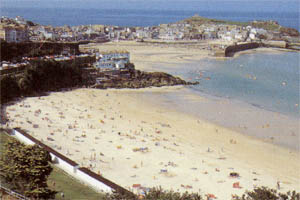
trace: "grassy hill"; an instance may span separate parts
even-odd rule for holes
[[[248,26],[250,25],[254,27],[263,28],[267,30],[273,30],[273,31],[277,30],[279,31],[281,27],[277,22],[271,21],[261,21],[245,22],[241,22],[224,20],[212,19],[203,17],[196,15],[178,22],[179,23],[187,23],[195,26],[199,26],[203,24],[214,24],[218,25],[222,24],[227,25]]]

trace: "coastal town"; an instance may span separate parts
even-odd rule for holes
[[[1,17],[0,33],[0,39],[8,43],[29,43],[42,44],[37,48],[40,49],[46,43],[64,44],[77,43],[77,47],[73,48],[65,45],[61,50],[55,53],[51,52],[47,53],[39,58],[32,53],[23,57],[17,61],[7,60],[2,58],[0,69],[3,74],[24,70],[29,60],[40,59],[48,60],[53,59],[57,61],[62,61],[73,60],[77,57],[92,57],[89,64],[99,71],[106,71],[106,74],[115,74],[125,69],[125,65],[130,63],[130,52],[126,51],[99,52],[99,49],[89,51],[79,55],[79,49],[78,44],[97,43],[125,41],[131,41],[157,43],[178,44],[188,45],[201,43],[201,48],[211,51],[211,54],[217,56],[228,56],[227,48],[230,47],[232,52],[235,52],[236,47],[242,50],[249,48],[256,48],[262,45],[283,48],[293,48],[295,44],[299,44],[299,33],[296,29],[282,27],[276,21],[255,21],[247,23],[236,23],[218,20],[214,20],[196,16],[174,23],[166,24],[150,27],[122,27],[110,25],[84,25],[71,27],[67,25],[61,27],[57,27],[42,25],[27,20],[22,17],[18,16],[14,18]],[[106,79],[102,76],[97,78],[97,84]]]
[[[283,115],[266,110],[265,114],[255,106],[234,105],[229,98],[216,97],[212,100],[205,96],[199,96],[189,92],[195,85],[216,82],[216,77],[208,71],[209,67],[206,60],[222,61],[240,51],[255,49],[259,52],[299,51],[300,35],[296,29],[284,27],[273,21],[231,22],[204,18],[196,15],[178,22],[149,27],[123,27],[111,25],[89,25],[56,27],[38,24],[18,16],[14,18],[1,17],[0,33],[1,47],[1,63],[0,67],[2,100],[1,129],[7,135],[30,145],[35,144],[49,152],[51,163],[73,179],[101,194],[114,191],[128,193],[142,199],[155,187],[180,193],[184,195],[188,192],[201,194],[196,200],[204,198],[208,200],[221,199],[242,200],[238,198],[249,191],[267,187],[289,194],[289,191],[299,190],[299,153],[292,149],[277,147],[283,141],[292,146],[299,146],[295,138],[299,137],[298,123]],[[201,104],[205,109],[196,106],[191,108],[211,117],[212,121],[177,110],[177,105],[187,106],[189,102]],[[245,70],[240,77],[250,83],[257,83],[261,81],[257,73],[250,73]],[[55,181],[51,180],[52,189],[58,191],[59,199],[73,199]],[[225,121],[236,120],[231,129],[213,120],[223,116]],[[289,81],[280,82],[278,87],[286,88],[291,85]],[[237,69],[245,69],[244,63],[239,63]],[[231,119],[230,114],[236,115],[240,120]],[[247,132],[257,132],[257,138]],[[279,133],[286,131],[284,139]],[[250,120],[243,120],[248,113]],[[173,96],[179,100],[172,103]],[[114,200],[125,199],[117,196]],[[186,76],[179,72],[180,67]],[[298,103],[293,107],[298,110]],[[288,163],[284,168],[281,163]]]
[[[147,27],[123,27],[111,25],[84,25],[71,27],[67,25],[60,27],[41,25],[35,23],[18,16],[14,19],[2,16],[0,30],[0,38],[8,42],[43,41],[75,42],[82,41],[100,42],[126,40],[164,40],[168,41],[189,40],[197,41],[198,40],[215,40],[219,39],[224,41],[233,42],[249,42],[265,40],[299,41],[299,33],[296,29],[282,27],[275,21],[256,21],[241,23],[207,19],[196,15],[191,18],[174,23],[166,24],[161,24],[157,26]]]

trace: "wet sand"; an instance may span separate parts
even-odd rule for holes
[[[82,50],[94,48],[94,49],[98,49],[101,51],[122,50],[126,50],[130,52],[130,59],[132,63],[134,63],[136,68],[140,70],[149,71],[157,71],[163,66],[167,68],[169,67],[172,68],[174,64],[182,63],[182,64],[208,57],[211,52],[202,48],[209,46],[207,43],[200,43],[196,45],[184,45],[180,44],[176,45],[158,44],[154,44],[144,43],[132,41],[122,41],[120,42],[111,42],[100,44],[96,44],[80,45],[80,49]]]
[[[270,111],[263,108],[240,101],[226,98],[213,96],[199,92],[195,93],[192,89],[185,88],[178,92],[169,92],[164,94],[146,93],[144,99],[147,100],[153,99],[151,100],[164,107],[170,107],[175,110],[188,114],[201,119],[230,129],[246,135],[261,139],[266,142],[278,145],[290,149],[295,150],[299,152],[300,148],[300,128],[299,119],[276,112]]]

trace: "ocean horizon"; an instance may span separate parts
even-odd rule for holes
[[[123,26],[139,26],[143,27],[148,26],[156,26],[160,24],[171,23],[176,22],[195,15],[223,20],[245,22],[257,20],[273,20],[284,26],[294,28],[300,31],[299,19],[299,15],[298,5],[296,1],[287,2],[281,7],[278,2],[268,2],[263,8],[262,3],[226,1],[226,3],[221,3],[217,1],[208,2],[188,1],[184,4],[181,2],[170,3],[162,2],[160,6],[153,4],[143,2],[120,5],[106,3],[102,5],[96,4],[93,8],[89,3],[80,7],[75,7],[63,5],[51,6],[47,4],[34,5],[29,3],[23,5],[12,5],[2,0],[4,3],[1,7],[1,16],[13,17],[20,16],[37,23],[44,25],[60,26],[67,25],[71,26],[97,24]]]

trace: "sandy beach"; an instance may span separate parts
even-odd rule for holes
[[[216,98],[211,96],[203,101],[194,100],[189,98],[198,98],[199,94],[195,95],[192,90],[181,90],[180,94],[175,93],[168,96],[169,100],[175,98],[178,104],[179,98],[182,106],[177,106],[181,111],[220,125],[229,128],[238,132],[256,137],[272,143],[291,148],[300,151],[299,139],[294,139],[300,137],[298,118],[294,118],[275,112],[259,108],[257,106],[237,101],[229,100],[225,98]],[[121,50],[128,50],[131,54],[131,60],[135,65],[137,69],[148,71],[161,71],[175,75],[185,79],[188,81],[194,81],[186,77],[182,77],[178,71],[187,73],[199,71],[205,75],[204,71],[209,70],[212,66],[208,64],[201,64],[201,60],[207,60],[205,61],[217,59],[218,60],[234,59],[245,54],[280,54],[284,52],[289,52],[289,50],[274,48],[262,48],[252,49],[235,53],[234,58],[217,58],[211,55],[210,51],[206,49],[209,45],[224,43],[224,41],[212,40],[213,41],[195,42],[186,44],[170,42],[166,44],[160,43],[146,43],[131,41],[109,42],[110,43],[82,45],[80,50],[92,49],[99,49],[100,51]],[[197,110],[196,115],[193,110],[187,111],[187,106],[183,106],[186,102],[189,104],[194,103],[194,108]],[[165,100],[160,96],[156,96],[160,102]],[[200,83],[211,80],[200,79]]]
[[[188,63],[192,61],[196,61],[208,57],[211,52],[204,49],[208,46],[207,42],[193,44],[189,45],[177,44],[164,44],[148,43],[144,43],[132,41],[122,41],[120,42],[111,42],[100,44],[95,44],[81,45],[79,50],[92,49],[90,48],[98,49],[101,51],[122,50],[126,50],[130,52],[130,59],[132,63],[134,63],[137,69],[145,71],[155,71],[159,70],[162,71],[166,71],[166,68],[173,68],[175,64],[183,63]]]
[[[232,195],[239,195],[258,186],[267,186],[275,189],[279,180],[281,192],[292,190],[300,191],[300,155],[298,151],[278,146],[224,127],[214,124],[196,116],[181,112],[172,107],[163,106],[153,98],[148,98],[146,93],[154,96],[170,93],[180,93],[187,88],[180,86],[175,87],[151,88],[135,90],[126,89],[116,90],[78,89],[71,91],[51,93],[47,96],[26,98],[6,108],[9,128],[20,127],[26,130],[35,137],[78,163],[82,166],[87,167],[122,186],[131,189],[134,184],[140,184],[145,187],[161,186],[166,189],[181,191],[199,192],[203,195],[213,194],[219,199],[223,200],[231,199]],[[200,49],[194,46],[186,47],[178,46],[151,45],[133,42],[112,43],[83,46],[82,48],[96,47],[102,50],[128,50],[131,54],[131,61],[135,64],[137,69],[148,71],[163,71],[168,72],[176,64],[200,60],[209,56],[209,51]],[[205,97],[197,96],[189,96],[190,100],[205,101]]]
[[[212,193],[220,199],[230,199],[232,194],[241,194],[247,189],[262,185],[275,188],[278,180],[281,184],[281,191],[300,190],[299,153],[270,144],[261,141],[172,110],[159,107],[152,104],[139,97],[146,90],[151,90],[156,93],[180,90],[180,86],[173,88],[160,88],[138,90],[113,90],[79,89],[68,92],[52,93],[48,96],[28,98],[7,108],[10,127],[22,127],[34,136],[84,166],[125,187],[129,188],[134,184],[140,184],[146,187],[161,186],[167,189],[194,191],[204,194]],[[240,177],[229,177],[232,172],[238,173]],[[240,188],[232,187],[238,181]]]

